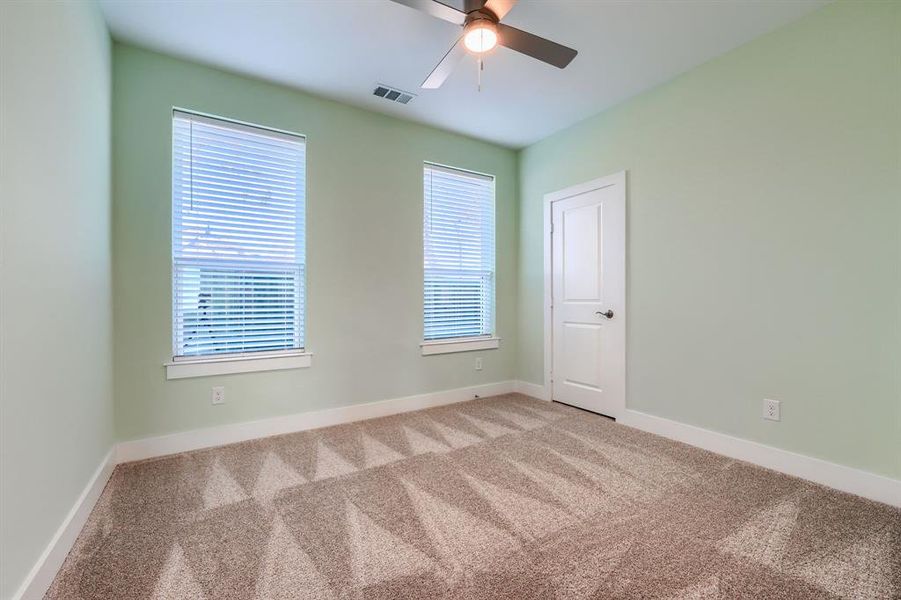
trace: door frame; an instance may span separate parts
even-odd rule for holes
[[[620,192],[617,199],[623,205],[623,229],[621,233],[623,252],[623,308],[617,316],[624,320],[623,361],[624,368],[621,375],[620,388],[623,392],[615,417],[619,418],[625,413],[627,396],[626,377],[628,366],[626,360],[626,348],[628,336],[627,307],[628,294],[627,225],[628,218],[627,201],[627,170],[616,173],[544,195],[544,227],[543,231],[544,251],[544,399],[552,401],[553,353],[553,266],[551,226],[554,202],[599,189],[619,185]]]

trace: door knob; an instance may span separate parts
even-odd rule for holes
[[[614,312],[610,309],[609,309],[605,312],[597,311],[595,314],[606,317],[608,319],[612,319],[614,315]]]

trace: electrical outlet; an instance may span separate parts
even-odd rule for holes
[[[211,403],[214,405],[225,404],[225,386],[216,386],[211,388]]]
[[[477,371],[481,371],[483,367],[483,363],[481,357],[475,359],[475,370]]]
[[[781,401],[769,399],[763,399],[763,418],[767,420],[777,421],[781,421]]]

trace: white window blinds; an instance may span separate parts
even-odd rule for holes
[[[494,326],[495,250],[495,214],[494,177],[429,164],[424,166],[424,341],[493,335]]]
[[[173,112],[172,228],[173,290],[173,341],[175,358],[279,351],[304,348],[305,168],[305,142],[303,137],[177,111]]]

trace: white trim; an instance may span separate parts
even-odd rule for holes
[[[180,359],[165,363],[167,380],[185,378],[240,373],[305,368],[310,368],[312,354],[305,352],[291,354],[276,354],[265,356],[256,356],[250,355],[212,358],[208,357],[196,359]]]
[[[470,400],[476,397],[489,397],[513,392],[516,386],[514,380],[459,388],[367,403],[203,429],[138,440],[121,442],[109,451],[37,561],[11,600],[40,600],[49,588],[82,529],[109,479],[116,464],[276,435],[386,416]]]
[[[106,455],[45,549],[11,600],[38,600],[45,594],[81,531],[111,475],[116,464],[275,435],[380,417],[465,401],[477,397],[486,397],[516,392],[547,400],[539,394],[546,388],[538,384],[518,380],[486,384],[262,420],[228,425],[120,443]],[[622,424],[837,489],[901,508],[901,481],[663,418],[627,409],[617,422]]]
[[[478,177],[488,181],[495,182],[496,178],[494,175],[457,167],[450,166],[428,161],[423,161],[424,169],[433,169],[437,171],[454,175],[456,174],[460,174]]]
[[[110,477],[115,466],[116,448],[112,448],[103,459],[58,529],[16,592],[12,595],[12,600],[37,600],[43,597],[50,586],[81,531]]]
[[[489,337],[487,338],[471,338],[425,341],[420,344],[422,356],[451,353],[495,349],[499,348],[500,338],[496,337]]]
[[[224,124],[252,133],[265,135],[267,134],[276,139],[285,139],[292,142],[306,142],[306,136],[302,134],[290,131],[216,115],[196,111],[192,110],[175,107],[173,109],[173,116],[179,115],[183,118],[195,120],[200,122],[217,126]]]
[[[744,461],[846,492],[901,508],[901,481],[894,479],[766,445],[633,410],[627,410],[618,422],[622,424]]]
[[[542,384],[537,384],[520,380],[516,380],[514,383],[514,391],[537,399],[550,401],[550,399],[546,392],[546,387]]]
[[[514,392],[514,381],[503,381],[495,383],[485,384],[322,410],[295,414],[255,421],[237,423],[143,439],[121,442],[117,450],[117,461],[121,463],[266,437],[391,415],[464,401],[479,397],[493,396]]]
[[[552,378],[553,358],[553,316],[552,312],[553,290],[552,274],[553,270],[552,241],[552,220],[553,202],[609,186],[620,185],[623,193],[623,203],[626,211],[626,170],[544,195],[543,243],[544,247],[544,391],[543,399],[553,400]],[[626,282],[624,306],[620,313],[620,318],[626,319],[628,272],[627,266],[624,272]],[[627,400],[627,384],[625,377],[621,383],[623,392],[621,413],[626,410]],[[625,343],[628,344],[628,323],[626,323],[626,332]]]

